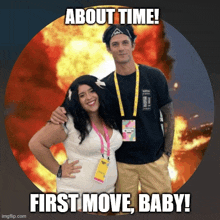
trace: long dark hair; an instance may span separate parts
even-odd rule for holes
[[[106,89],[106,86],[99,86],[95,83],[100,80],[94,76],[88,75],[85,75],[78,77],[70,86],[66,94],[66,96],[62,105],[61,106],[65,108],[66,112],[72,116],[75,128],[80,132],[80,137],[81,139],[80,144],[82,143],[91,130],[88,125],[92,125],[91,124],[90,118],[88,114],[82,107],[79,101],[78,92],[78,87],[81,85],[85,84],[91,87],[97,94],[99,98],[100,107],[99,108],[99,115],[103,120],[106,125],[113,129],[118,129],[113,115],[112,113],[111,102],[111,96],[110,92]]]

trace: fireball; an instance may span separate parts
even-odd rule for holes
[[[56,177],[47,170],[37,161],[28,148],[28,143],[30,139],[46,122],[50,117],[51,113],[57,106],[61,105],[68,87],[76,77],[86,74],[91,74],[101,78],[105,76],[114,70],[114,63],[110,55],[102,42],[102,34],[108,25],[64,25],[64,15],[47,26],[36,35],[28,44],[22,52],[14,66],[6,89],[5,104],[8,114],[5,120],[6,129],[12,151],[20,166],[31,181],[43,192],[56,192]],[[175,116],[175,131],[173,151],[169,164],[169,171],[172,181],[173,191],[178,190],[190,177],[196,169],[201,161],[204,152],[210,139],[211,128],[208,135],[191,130],[191,140],[186,134],[189,130],[186,119],[180,116]],[[170,44],[164,35],[164,27],[161,20],[159,25],[134,25],[135,32],[138,36],[136,40],[136,47],[133,54],[135,62],[159,68],[165,75],[168,81],[171,77],[171,72],[173,60],[168,54]],[[60,164],[64,162],[66,158],[65,150],[62,144],[58,144],[51,148],[53,155]],[[116,12],[114,22],[118,23],[118,15]],[[187,154],[189,158],[181,159]],[[176,89],[179,85],[175,83],[174,88]]]

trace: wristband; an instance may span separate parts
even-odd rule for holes
[[[60,178],[62,177],[62,166],[60,165],[57,173],[57,177]]]

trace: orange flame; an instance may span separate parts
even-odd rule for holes
[[[51,24],[46,27],[42,32],[44,37],[44,44],[51,46],[58,44],[63,47],[63,53],[56,65],[57,74],[58,80],[57,82],[59,87],[65,91],[66,91],[68,87],[74,80],[77,77],[84,74],[91,74],[91,71],[99,67],[100,63],[110,59],[110,55],[106,52],[105,45],[101,42],[102,34],[106,28],[106,25],[97,25],[69,26],[68,28],[64,25],[62,25],[64,17],[61,17]]]
[[[43,192],[56,192],[56,176],[54,175],[49,171],[35,159],[35,157],[31,154],[28,158],[23,160],[20,164],[21,168],[25,171],[34,170],[34,175],[30,175],[30,178],[35,185]],[[60,149],[57,151],[56,146],[55,146],[51,148],[51,151],[54,157],[58,162],[59,164],[63,164],[67,158],[66,156],[66,152],[64,150]]]
[[[175,191],[179,189],[187,180],[193,173],[197,168],[202,159],[196,158],[198,161],[191,164],[193,168],[193,169],[187,172],[186,170],[182,172],[181,169],[184,169],[184,165],[180,164],[179,164],[178,160],[181,160],[181,156],[182,154],[186,154],[191,155],[191,159],[192,158],[196,157],[193,155],[196,153],[190,153],[191,149],[192,150],[196,151],[198,147],[203,146],[201,145],[206,144],[210,141],[210,137],[211,136],[207,137],[203,135],[195,136],[191,141],[183,140],[183,135],[188,128],[188,124],[186,119],[185,119],[181,116],[176,116],[175,119],[175,129],[173,147],[172,154],[169,161],[169,165],[168,167],[173,187],[173,191]],[[180,180],[181,184],[177,182],[179,182]]]

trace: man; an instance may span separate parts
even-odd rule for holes
[[[103,41],[106,45],[108,52],[112,54],[116,66],[116,70],[103,79],[103,80],[115,99],[113,108],[115,113],[117,124],[122,130],[124,140],[122,145],[116,152],[116,157],[118,169],[118,179],[116,185],[116,192],[121,193],[131,193],[131,205],[137,209],[138,205],[138,185],[140,180],[142,193],[172,193],[171,182],[168,171],[168,163],[172,150],[174,130],[174,120],[173,105],[169,93],[166,79],[160,70],[147,66],[135,64],[132,53],[135,47],[135,42],[136,36],[131,25],[111,25],[105,31],[103,37]],[[52,113],[51,121],[55,123],[63,122],[67,118],[61,113],[66,111],[59,107]],[[164,133],[161,127],[160,116],[160,112],[162,112],[164,124]]]

